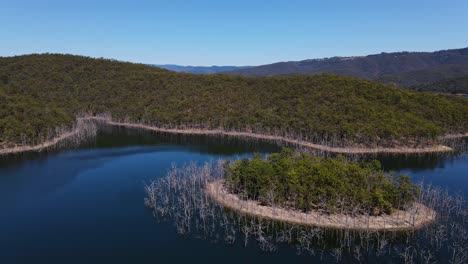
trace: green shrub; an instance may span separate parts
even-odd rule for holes
[[[293,152],[289,149],[284,149],[281,153],[270,154],[266,160],[259,155],[255,155],[252,159],[241,159],[231,164],[226,162],[225,166],[224,179],[228,190],[248,199],[258,200],[265,204],[273,204],[305,211],[314,210],[321,210],[331,213],[339,212],[355,214],[369,213],[373,214],[390,213],[395,209],[402,209],[414,202],[418,194],[418,189],[406,175],[393,176],[383,173],[379,161],[362,162],[358,163],[348,162],[342,157],[334,158],[322,158],[310,155]]]

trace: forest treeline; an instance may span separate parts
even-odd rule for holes
[[[289,149],[285,149],[280,153],[270,154],[266,160],[257,154],[251,159],[242,159],[232,163],[228,161],[225,165],[224,181],[227,188],[230,192],[237,194],[246,199],[257,200],[268,205],[274,205],[306,211],[317,210],[334,213],[338,212],[356,214],[379,214],[384,213],[389,214],[395,209],[403,209],[415,201],[419,190],[411,181],[409,176],[405,175],[392,176],[384,173],[378,161],[354,163],[346,162],[343,157],[333,158],[326,158],[294,152]]]
[[[362,143],[367,144],[394,145],[397,141],[404,144],[427,140],[446,133],[466,132],[468,127],[468,100],[460,97],[407,91],[393,86],[355,78],[332,75],[313,75],[266,77],[250,77],[219,75],[197,75],[173,72],[145,65],[68,55],[45,54],[0,58],[0,144],[13,143],[33,144],[50,137],[56,128],[63,125],[70,126],[77,114],[84,112],[96,114],[109,112],[115,118],[159,126],[218,128],[266,133],[283,133],[317,142],[334,140],[344,144]]]
[[[464,76],[455,78],[449,78],[443,79],[433,83],[420,85],[416,85],[409,88],[417,91],[432,92],[446,93],[459,94],[463,94],[468,95],[468,75]]]

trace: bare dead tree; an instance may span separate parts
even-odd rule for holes
[[[467,228],[468,210],[462,196],[451,196],[444,190],[428,185],[421,185],[422,191],[417,201],[436,210],[434,223],[417,231],[391,231],[379,232],[371,230],[330,230],[309,226],[277,222],[250,216],[243,213],[225,208],[212,200],[206,193],[207,184],[221,178],[223,174],[222,161],[208,162],[200,167],[192,163],[182,168],[174,166],[168,171],[167,176],[147,183],[144,188],[146,194],[145,205],[152,210],[154,217],[160,221],[172,221],[177,232],[185,235],[202,233],[202,237],[216,241],[223,241],[228,244],[242,243],[246,248],[251,240],[264,251],[276,251],[279,243],[295,246],[300,253],[322,256],[326,255],[336,261],[352,258],[359,261],[367,259],[391,259],[408,263],[431,263],[443,256],[449,256],[449,263],[466,263],[467,259],[468,232]],[[265,197],[268,204],[275,204],[273,189]],[[414,216],[414,212],[408,208],[407,216]],[[353,209],[350,215],[359,214],[358,209]],[[347,201],[339,200],[345,207]],[[363,218],[369,221],[370,216]]]

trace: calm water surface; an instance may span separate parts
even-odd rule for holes
[[[183,165],[192,161],[197,163],[224,158],[250,157],[254,152],[268,153],[278,151],[279,147],[272,144],[220,138],[210,138],[202,136],[188,137],[139,132],[118,128],[107,128],[99,132],[94,142],[78,149],[38,154],[25,154],[0,158],[0,263],[178,263],[209,261],[220,261],[224,263],[255,262],[260,263],[309,262],[318,261],[317,257],[296,254],[295,248],[285,246],[272,253],[264,253],[253,243],[245,249],[240,243],[231,246],[221,243],[215,243],[189,235],[185,236],[178,235],[172,223],[157,223],[143,203],[144,197],[143,185],[152,179],[164,176],[172,164]],[[410,174],[415,181],[422,180],[468,197],[468,154],[456,155],[386,156],[379,157],[386,170]]]

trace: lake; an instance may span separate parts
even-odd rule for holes
[[[0,157],[0,263],[160,263],[165,262],[178,263],[209,261],[220,261],[224,263],[257,262],[274,263],[319,261],[318,256],[298,255],[294,247],[282,246],[275,252],[269,253],[261,251],[253,242],[246,247],[241,243],[229,245],[199,238],[195,235],[178,235],[173,224],[169,222],[158,223],[153,217],[151,210],[144,206],[144,183],[158,177],[163,177],[173,164],[182,165],[194,162],[201,164],[206,161],[228,158],[248,157],[257,152],[267,154],[281,149],[272,143],[219,137],[171,135],[112,127],[105,127],[99,131],[95,139],[77,148]],[[378,156],[386,170],[408,174],[416,181],[422,181],[448,189],[450,193],[459,193],[468,198],[468,153],[455,154],[395,155]]]

